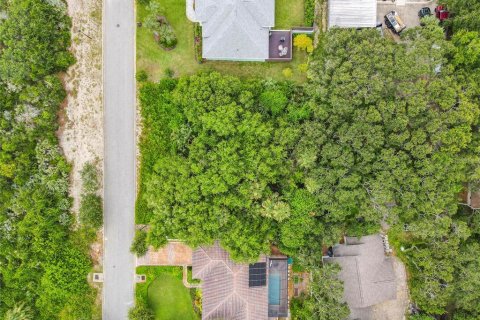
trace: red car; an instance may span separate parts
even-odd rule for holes
[[[449,12],[444,5],[440,5],[435,8],[435,14],[438,19],[442,22],[445,20],[449,18]]]

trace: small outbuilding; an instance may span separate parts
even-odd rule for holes
[[[349,28],[366,28],[375,27],[377,24],[377,0],[328,0],[328,28],[334,27]]]

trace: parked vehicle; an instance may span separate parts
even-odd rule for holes
[[[438,20],[439,18],[440,22],[442,22],[447,19],[449,18],[449,12],[446,7],[442,5],[438,5],[435,9],[435,14]]]
[[[403,31],[406,27],[406,26],[401,19],[396,11],[391,11],[385,15],[385,22],[386,26],[396,33],[398,34]]]
[[[431,11],[429,7],[423,7],[423,9],[422,7],[418,13],[418,15],[420,19],[427,16],[431,16],[432,15]]]

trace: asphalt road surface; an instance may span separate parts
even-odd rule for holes
[[[129,251],[134,234],[135,172],[135,90],[134,67],[134,39],[135,25],[133,0],[104,0],[103,32],[104,102],[104,124],[105,146],[104,173],[104,274],[103,297],[103,320],[123,320],[128,318],[128,309],[134,305],[134,278],[135,272],[134,257]]]

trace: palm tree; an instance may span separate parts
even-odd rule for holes
[[[17,303],[13,308],[7,311],[5,315],[4,320],[32,320],[33,318],[33,314],[31,309],[28,305],[27,307],[24,302],[20,302],[22,303]]]

